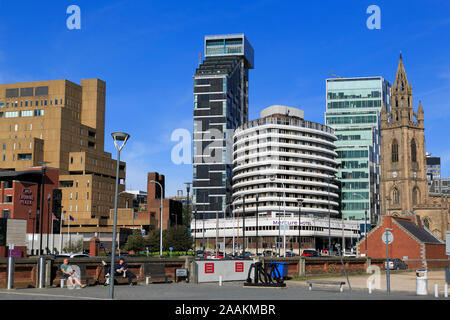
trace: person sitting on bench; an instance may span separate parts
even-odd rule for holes
[[[125,278],[126,276],[128,279],[128,283],[131,287],[133,284],[132,279],[137,277],[135,274],[128,270],[128,267],[123,258],[120,258],[119,260],[119,264],[116,265],[116,274],[121,275]]]
[[[82,288],[86,287],[86,285],[82,285],[79,279],[79,275],[77,275],[73,269],[69,264],[69,260],[70,259],[66,258],[63,260],[63,264],[60,267],[61,270],[64,276],[70,284],[71,285],[67,287],[70,289],[73,289],[76,283],[80,286],[76,288]]]

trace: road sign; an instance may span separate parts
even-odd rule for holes
[[[389,231],[385,231],[382,236],[382,241],[386,244],[391,244],[393,242],[394,238],[393,234]],[[387,243],[386,240],[386,233],[387,235]]]
[[[173,247],[169,247],[169,250],[172,251],[173,251]]]

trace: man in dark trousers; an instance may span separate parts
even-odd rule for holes
[[[120,258],[119,260],[119,264],[116,265],[116,275],[121,276],[125,278],[126,276],[128,279],[128,283],[130,286],[134,286],[133,285],[132,279],[137,277],[135,274],[128,270],[128,267],[123,258]]]

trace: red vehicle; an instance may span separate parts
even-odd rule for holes
[[[302,255],[304,257],[320,257],[319,251],[318,253],[316,250],[303,250]]]

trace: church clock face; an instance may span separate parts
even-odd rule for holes
[[[395,178],[399,175],[398,174],[397,171],[393,171],[392,173],[392,177]]]

